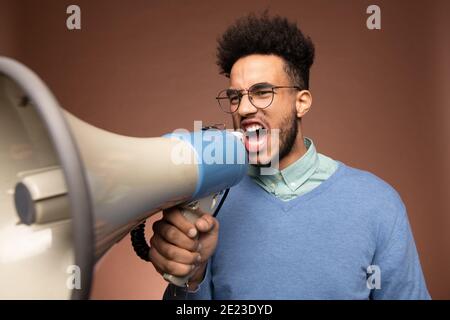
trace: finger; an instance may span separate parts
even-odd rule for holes
[[[160,255],[157,255],[157,249],[153,247],[151,247],[149,251],[149,257],[151,262],[157,271],[159,273],[163,276],[164,272],[162,268],[163,266],[163,261],[160,257]]]
[[[183,209],[179,208],[175,208],[174,210],[168,210],[163,212],[163,216],[165,220],[169,221],[171,224],[175,226],[183,232],[189,237],[191,238],[195,238],[196,237],[198,233],[196,228],[194,224],[187,219],[183,214]]]
[[[189,274],[194,270],[195,266],[188,264],[184,264],[173,261],[167,259],[159,253],[157,249],[152,247],[150,250],[150,257],[152,262],[156,268],[160,270],[164,273],[167,273],[176,276],[185,276]]]
[[[195,225],[200,232],[206,232],[217,231],[218,229],[218,224],[216,219],[210,215],[209,214],[205,214],[199,218],[196,222]]]
[[[153,228],[154,234],[157,234],[168,242],[178,247],[188,250],[192,251],[196,251],[198,244],[198,239],[191,239],[180,230],[174,226],[163,220],[159,220],[153,224]]]
[[[198,264],[201,260],[201,255],[197,252],[192,252],[175,246],[169,243],[157,235],[154,235],[150,241],[151,246],[155,248],[162,256],[169,260],[172,260],[179,263],[188,264]]]
[[[151,262],[152,262],[152,264],[157,272],[161,275],[165,274],[164,273],[159,267],[160,266],[158,266],[154,263],[153,262],[153,261],[151,261],[151,256],[149,251],[149,257]]]

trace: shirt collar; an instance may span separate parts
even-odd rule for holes
[[[294,191],[306,182],[316,170],[319,164],[319,160],[317,152],[312,139],[305,137],[304,141],[307,151],[304,155],[283,170],[278,170],[272,175],[260,175],[258,167],[251,165],[249,167],[249,175],[260,180],[265,186],[271,189],[278,184],[283,183],[291,190]]]

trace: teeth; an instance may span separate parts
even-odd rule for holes
[[[254,124],[247,126],[245,129],[246,132],[254,132],[258,130],[262,129],[264,128],[260,125],[256,124]]]

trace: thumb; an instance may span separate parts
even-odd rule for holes
[[[218,223],[215,218],[208,214],[205,214],[199,218],[196,222],[195,225],[199,232],[212,232],[217,231],[218,227]]]

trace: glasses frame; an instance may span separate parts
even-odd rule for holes
[[[255,108],[260,109],[265,109],[269,107],[273,102],[276,93],[275,89],[280,89],[287,88],[292,89],[303,90],[298,86],[271,86],[264,89],[273,91],[272,92],[272,97],[270,102],[267,106],[263,107],[259,107],[255,105],[252,95],[250,94],[251,92],[252,87],[248,89],[242,90],[235,90],[239,92],[239,101],[237,105],[236,110],[232,111],[228,111],[224,108],[220,102],[220,101],[225,99],[229,100],[229,98],[227,97],[222,97],[219,95],[231,89],[225,89],[220,91],[216,97],[216,99],[219,105],[219,108],[224,112],[228,114],[232,114],[236,112],[239,108],[243,97],[244,95],[248,95],[249,101]],[[254,86],[258,85],[256,84],[252,86]]]

